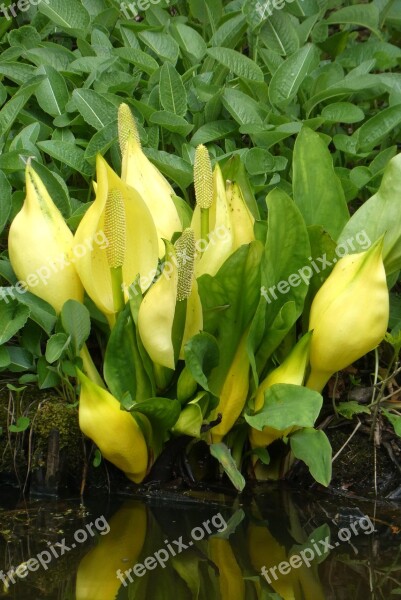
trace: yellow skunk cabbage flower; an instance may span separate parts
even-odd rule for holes
[[[118,119],[119,140],[122,156],[122,180],[134,189],[143,199],[149,209],[155,224],[158,236],[159,246],[159,256],[162,257],[164,253],[163,239],[171,240],[174,233],[183,231],[180,218],[172,197],[175,193],[172,187],[160,172],[143,153],[135,120],[128,105],[123,103],[119,106]]]
[[[264,393],[271,385],[282,383],[298,385],[302,385],[304,380],[306,367],[309,359],[310,345],[312,333],[311,331],[301,338],[280,366],[270,372],[257,389],[254,406],[255,412],[259,411],[263,407],[264,401]],[[269,445],[274,441],[289,434],[294,428],[290,427],[282,432],[269,426],[265,426],[262,431],[252,428],[250,431],[250,440],[252,448],[259,447],[264,447]]]
[[[140,555],[146,538],[147,526],[147,515],[145,506],[141,502],[127,501],[111,518],[108,532],[102,532],[97,545],[88,552],[81,561],[78,568],[76,582],[76,600],[114,600],[121,585],[127,578],[123,574],[135,565]]]
[[[138,321],[138,328],[140,336],[145,348],[153,362],[157,365],[174,369],[178,358],[183,358],[183,347],[190,338],[201,330],[203,325],[202,308],[194,275],[195,241],[193,231],[187,227],[174,246],[166,241],[166,257],[162,273],[146,294],[139,308]]]
[[[364,252],[346,256],[340,259],[327,279],[317,293],[312,303],[310,314],[309,329],[314,331],[312,339],[310,356],[311,372],[306,386],[320,392],[333,374],[345,368],[375,348],[383,339],[387,330],[389,315],[389,296],[382,256],[383,238],[380,238],[371,248]]]
[[[148,449],[142,431],[131,414],[121,409],[118,400],[110,393],[94,383],[79,370],[78,375],[81,386],[79,405],[79,424],[82,432],[98,446],[104,458],[108,460],[125,473],[127,477],[136,483],[140,483],[146,475],[148,463]]]
[[[141,275],[140,284],[143,291],[149,286],[156,271],[158,258],[158,244],[156,230],[150,212],[141,196],[122,181],[101,156],[97,156],[97,177],[96,198],[83,217],[74,237],[75,246],[83,245],[89,247],[88,251],[76,259],[76,268],[87,293],[113,325],[115,313],[121,309],[121,285],[129,287],[140,273]],[[100,245],[92,242],[100,232],[104,234],[107,243]]]
[[[62,215],[53,202],[40,178],[29,163],[25,170],[26,184],[26,197],[22,208],[13,221],[10,227],[8,241],[9,256],[13,269],[20,281],[19,285],[46,301],[59,313],[67,300],[72,299],[83,302],[83,288],[74,266],[73,245],[73,235],[66,224]]]
[[[213,443],[219,443],[223,438],[231,429],[240,415],[242,411],[246,401],[249,388],[249,372],[250,364],[247,352],[247,344],[248,330],[246,330],[240,342],[233,360],[223,385],[219,398],[219,404],[214,410],[212,419],[217,417],[218,413],[222,415],[222,421],[210,431]]]
[[[226,192],[229,208],[231,212],[231,216],[234,240],[233,241],[233,251],[237,250],[241,245],[250,243],[255,240],[254,227],[255,219],[249,209],[244,199],[241,189],[238,184],[227,180],[226,185]]]

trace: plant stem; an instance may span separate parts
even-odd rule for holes
[[[93,361],[86,344],[85,343],[80,353],[80,356],[83,362],[83,369],[87,376],[96,384],[103,388],[106,387]]]
[[[115,268],[111,267],[110,269],[112,285],[112,291],[114,307],[115,312],[117,313],[121,312],[125,305],[124,295],[123,288],[123,282],[122,267],[117,267]]]

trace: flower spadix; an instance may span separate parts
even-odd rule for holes
[[[86,291],[99,309],[113,322],[114,314],[120,310],[122,302],[122,287],[130,286],[139,274],[143,276],[140,280],[143,292],[149,284],[157,268],[158,252],[157,232],[150,213],[143,199],[135,190],[124,183],[101,156],[97,156],[97,175],[96,198],[85,214],[76,232],[74,241],[76,246],[82,245],[90,248],[83,255],[76,259],[76,267]],[[93,242],[101,231],[106,243],[100,244]]]
[[[148,463],[148,451],[145,439],[139,426],[131,414],[121,409],[119,401],[106,390],[98,386],[78,370],[78,377],[81,384],[81,389],[79,403],[79,424],[81,431],[96,444],[105,458],[125,473],[127,477],[136,483],[140,483],[146,475]]]
[[[29,163],[25,170],[26,186],[26,197],[22,208],[11,223],[8,240],[9,256],[13,269],[20,281],[25,283],[29,291],[46,301],[59,313],[63,305],[68,299],[83,301],[83,288],[74,266],[73,247],[73,235],[66,224],[63,217],[51,198],[40,178]]]
[[[171,240],[174,233],[183,231],[180,218],[172,197],[175,193],[172,187],[160,172],[149,160],[143,152],[135,120],[128,105],[123,103],[119,106],[118,119],[119,140],[122,157],[122,180],[137,191],[141,196],[149,209],[155,224],[158,236],[160,258],[164,255],[164,248],[163,239]]]
[[[174,245],[165,240],[166,252],[163,270],[157,280],[147,292],[139,308],[138,321],[138,329],[145,348],[154,363],[173,370],[178,359],[183,357],[183,347],[190,338],[201,330],[203,324],[202,309],[194,274],[195,242],[193,231],[187,227]]]
[[[313,332],[309,332],[301,338],[279,367],[270,372],[258,387],[255,398],[254,407],[255,413],[263,407],[264,401],[264,393],[271,385],[282,383],[298,385],[302,385],[304,381],[305,373],[309,358],[311,338]],[[262,431],[252,428],[250,431],[250,441],[253,448],[258,447],[264,447],[271,444],[275,440],[287,435],[292,431],[293,427],[288,428],[287,430],[281,431],[265,425]]]
[[[389,315],[389,296],[382,256],[383,238],[381,238],[365,252],[346,256],[340,259],[327,279],[317,293],[312,303],[310,314],[309,329],[313,329],[310,358],[311,372],[306,386],[320,392],[334,373],[343,369],[375,348],[383,339],[387,330]]]

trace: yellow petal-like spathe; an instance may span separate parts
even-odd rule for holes
[[[158,279],[149,289],[140,305],[138,317],[138,329],[143,345],[154,363],[171,369],[175,368],[174,351],[172,337],[172,332],[176,307],[178,279],[178,264],[174,247],[170,242],[166,242],[166,260],[163,270]]]
[[[264,401],[264,394],[267,389],[273,385],[283,383],[297,385],[302,385],[304,380],[306,368],[309,360],[310,347],[312,332],[309,332],[301,338],[280,366],[270,372],[264,380],[259,386],[256,393],[254,408],[256,413],[263,407]],[[268,426],[265,426],[262,431],[252,428],[250,431],[250,441],[253,448],[258,447],[264,447],[269,445],[274,441],[288,434],[295,428],[291,427],[283,431],[278,430]]]
[[[192,285],[191,293],[187,301],[186,319],[182,344],[179,358],[184,360],[184,346],[191,338],[202,330],[203,326],[203,315],[202,306],[198,290],[196,279]]]
[[[234,240],[233,251],[237,250],[241,245],[250,243],[255,240],[254,229],[255,220],[246,203],[243,197],[241,189],[238,184],[227,181],[227,187],[226,191],[228,204],[231,214]]]
[[[10,227],[8,242],[9,255],[12,266],[21,283],[25,282],[28,290],[49,303],[59,313],[63,305],[67,300],[72,299],[79,301],[83,301],[83,288],[74,266],[73,243],[73,235],[66,224],[62,215],[53,202],[40,178],[29,164],[26,168],[26,197],[21,210],[14,219]]]
[[[110,530],[100,533],[97,545],[88,552],[81,561],[78,568],[76,582],[76,600],[114,600],[122,583],[117,576],[118,569],[123,573],[134,566],[139,557],[146,538],[147,524],[147,515],[145,506],[141,502],[127,501],[111,519],[109,525]]]
[[[314,331],[312,340],[310,357],[311,371],[307,386],[320,392],[331,376],[336,372],[345,368],[375,348],[383,340],[388,326],[389,312],[389,296],[382,256],[383,239],[381,238],[367,251],[345,257],[339,260],[328,278],[317,293],[312,303],[310,315],[309,329]]]
[[[220,167],[217,164],[213,173],[213,202],[209,210],[209,215],[210,231],[208,240],[201,240],[201,217],[199,204],[195,208],[191,225],[194,230],[197,241],[197,248],[199,251],[198,258],[196,262],[195,271],[197,278],[206,273],[214,276],[228,257],[234,252],[234,239],[233,226],[230,214],[230,207],[227,199],[225,185]]]
[[[134,189],[142,197],[148,208],[151,214],[155,224],[158,236],[159,246],[159,256],[162,257],[164,253],[164,248],[163,239],[171,240],[174,233],[182,231],[182,225],[172,197],[175,193],[173,189],[168,182],[160,172],[149,160],[145,155],[138,140],[132,135],[130,135],[126,144],[122,162],[122,180]]]
[[[79,403],[79,424],[82,432],[98,446],[104,458],[108,460],[125,473],[127,477],[136,483],[140,483],[146,475],[148,463],[148,449],[142,431],[131,414],[121,409],[118,400],[111,394],[91,381],[91,380],[79,371],[79,377],[81,388]]]
[[[115,310],[114,306],[110,268],[107,256],[107,246],[114,241],[109,240],[104,233],[106,204],[109,193],[119,192],[123,200],[125,213],[126,235],[126,245],[124,261],[122,271],[124,286],[129,287],[140,273],[141,277],[140,283],[143,292],[150,285],[157,268],[158,252],[157,232],[151,214],[143,199],[137,192],[122,181],[101,156],[97,156],[97,177],[96,198],[82,219],[74,238],[75,247],[80,246],[91,246],[89,250],[76,261],[76,268],[87,293],[101,311],[106,315],[114,315]]]

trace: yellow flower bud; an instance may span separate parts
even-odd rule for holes
[[[78,375],[81,385],[79,405],[79,424],[82,432],[98,446],[104,458],[108,460],[125,473],[127,477],[136,483],[140,483],[146,475],[148,463],[148,452],[146,443],[142,432],[136,421],[131,414],[121,409],[119,401],[110,393],[94,383],[79,370]]]
[[[76,600],[114,600],[122,583],[117,573],[122,573],[121,577],[125,580],[124,572],[135,566],[143,547],[146,538],[147,526],[147,518],[146,507],[142,503],[134,501],[127,501],[112,517],[109,524],[109,532],[100,533],[97,545],[88,552],[81,561],[78,568],[76,582]]]
[[[301,338],[280,366],[270,372],[264,380],[259,386],[256,393],[254,408],[256,413],[263,407],[265,391],[270,387],[275,384],[283,383],[297,385],[302,385],[304,380],[306,367],[308,363],[311,338],[311,332]],[[274,441],[291,433],[295,427],[290,427],[283,431],[278,430],[268,426],[265,426],[262,431],[252,428],[250,432],[250,440],[252,448],[268,446]]]
[[[29,291],[51,304],[57,313],[61,311],[63,304],[70,299],[83,302],[83,288],[74,266],[73,245],[73,235],[66,224],[62,215],[53,202],[40,178],[29,163],[26,168],[26,197],[21,210],[14,219],[10,227],[8,242],[9,256],[14,271],[21,282],[25,282]]]
[[[119,126],[119,137],[122,154],[122,180],[134,189],[143,199],[149,209],[155,224],[158,236],[159,248],[159,256],[162,257],[164,253],[163,239],[171,240],[174,233],[183,231],[180,218],[172,197],[175,193],[172,187],[156,167],[151,163],[142,150],[135,121],[129,108],[126,104],[121,104],[119,110],[118,120]]]
[[[312,340],[310,357],[311,373],[306,386],[320,392],[333,374],[345,368],[375,348],[383,339],[387,330],[389,315],[389,296],[382,256],[383,237],[367,251],[341,258],[335,266],[332,272],[317,293],[312,304],[310,314],[309,329],[314,331]]]
[[[107,317],[112,325],[116,310],[111,269],[121,269],[122,285],[129,287],[140,273],[141,277],[140,282],[143,291],[149,286],[157,269],[158,253],[157,233],[150,212],[140,195],[122,181],[101,156],[97,156],[97,175],[96,198],[83,217],[79,225],[74,238],[75,247],[86,247],[87,251],[76,258],[76,267],[86,291],[96,305]]]

